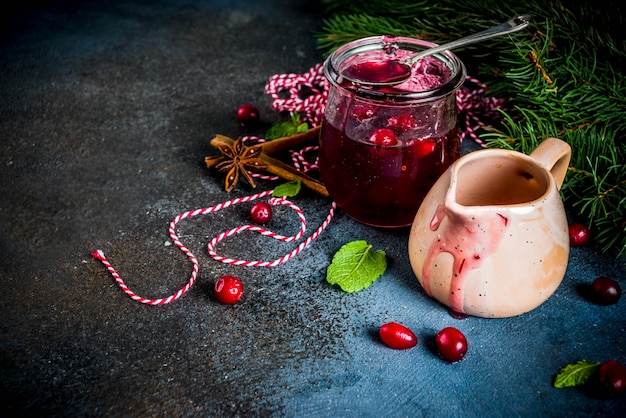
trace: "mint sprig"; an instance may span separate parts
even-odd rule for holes
[[[561,368],[555,379],[554,384],[554,388],[563,388],[580,386],[586,383],[601,363],[589,361],[584,359],[573,364],[569,364]]]
[[[296,179],[291,181],[281,184],[274,188],[272,195],[274,197],[291,197],[295,196],[300,192],[301,186],[301,181],[298,179]]]
[[[301,122],[299,113],[295,112],[291,112],[291,119],[287,121],[276,124],[269,128],[266,133],[265,138],[267,140],[272,140],[292,135],[299,133],[305,132],[310,128],[306,122]]]
[[[348,293],[356,292],[366,288],[372,284],[385,272],[387,265],[385,252],[381,250],[372,250],[373,246],[364,240],[358,240],[346,244],[341,247],[333,257],[332,263],[327,267],[327,282],[333,285],[337,285],[344,291]]]

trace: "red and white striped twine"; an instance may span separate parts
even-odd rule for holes
[[[309,122],[314,126],[321,125],[330,87],[323,73],[323,64],[319,63],[311,67],[305,74],[277,74],[270,77],[268,82],[264,89],[265,93],[271,96],[273,100],[271,107],[276,111],[280,112],[284,111],[299,112],[303,114],[303,120]]]
[[[316,152],[320,148],[316,145],[305,147],[298,151],[294,150],[290,150],[292,161],[297,170],[307,173],[312,170],[319,170],[318,162],[319,162],[318,154]],[[315,157],[313,163],[309,162],[304,154],[315,152]]]
[[[151,305],[159,305],[168,304],[176,300],[189,291],[196,281],[199,270],[199,264],[197,258],[180,240],[176,232],[176,225],[184,219],[215,212],[237,204],[248,202],[265,197],[272,194],[274,190],[269,190],[260,193],[227,201],[211,207],[194,210],[182,213],[175,217],[170,224],[169,233],[173,242],[189,259],[193,266],[192,272],[187,284],[168,298],[150,299],[139,296],[128,287],[120,276],[110,263],[102,250],[92,251],[92,256],[102,262],[124,292],[132,299],[140,303]],[[226,238],[244,231],[251,231],[285,242],[296,241],[302,237],[306,229],[306,220],[304,214],[300,208],[284,198],[271,198],[268,202],[272,205],[286,205],[295,211],[301,222],[301,227],[297,234],[287,237],[257,226],[249,225],[240,226],[222,233],[213,239],[208,245],[208,251],[211,257],[220,262],[241,266],[266,267],[273,267],[282,264],[298,254],[303,250],[326,229],[334,215],[336,204],[332,202],[329,212],[325,219],[315,232],[293,250],[287,254],[273,261],[251,261],[239,260],[220,256],[215,250],[216,245]]]
[[[301,209],[291,202],[285,199],[282,198],[278,199],[270,199],[269,203],[272,205],[282,204],[291,207],[299,217],[301,221],[301,226],[299,231],[296,235],[290,236],[283,236],[257,226],[247,225],[241,226],[222,233],[212,239],[208,246],[208,252],[215,260],[234,265],[260,267],[273,267],[281,264],[300,253],[305,248],[315,239],[319,236],[328,225],[334,215],[336,204],[332,202],[328,215],[316,231],[291,252],[273,261],[253,261],[239,260],[220,256],[215,250],[215,246],[225,238],[238,234],[244,231],[251,231],[285,242],[296,241],[302,237],[306,229],[306,220]]]
[[[477,132],[481,129],[492,126],[484,118],[495,120],[499,119],[498,109],[503,108],[507,100],[499,98],[484,96],[488,89],[487,85],[474,78],[469,75],[466,79],[468,83],[472,83],[474,87],[471,89],[466,86],[461,87],[457,92],[456,98],[458,111],[463,120],[464,124],[460,134],[461,142],[467,135],[484,149],[487,145],[478,137]]]
[[[320,147],[316,145],[311,145],[298,150],[289,150],[294,167],[299,171],[306,173],[313,170],[320,170],[318,165],[319,159],[316,152]],[[244,136],[242,139],[244,143],[252,145],[264,143],[267,140],[256,136]],[[249,172],[250,175],[255,178],[259,178],[263,180],[280,180],[279,176],[270,175],[253,172]],[[311,153],[313,156],[313,162],[309,161],[305,155]]]

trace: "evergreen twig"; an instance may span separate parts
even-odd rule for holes
[[[467,65],[471,75],[475,75],[488,85],[490,96],[509,98],[513,110],[503,111],[501,124],[493,130],[483,132],[480,137],[491,147],[503,147],[529,153],[546,137],[560,137],[572,146],[571,166],[561,190],[567,207],[572,214],[593,228],[596,242],[603,251],[617,250],[618,255],[626,253],[626,86],[623,69],[626,65],[626,36],[622,4],[616,1],[595,2],[575,1],[512,0],[505,2],[494,0],[443,1],[421,0],[409,2],[398,0],[369,0],[365,2],[353,2],[349,0],[321,0],[327,8],[328,15],[323,29],[316,34],[320,49],[327,53],[352,40],[367,36],[386,34],[416,37],[440,43],[469,34],[501,22],[516,14],[526,13],[531,15],[531,24],[527,30],[489,41],[489,48],[479,43],[456,52]]]

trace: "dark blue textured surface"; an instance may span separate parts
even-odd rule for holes
[[[279,119],[269,109],[269,98],[262,93],[270,74],[305,71],[321,60],[312,33],[321,27],[321,15],[306,1],[96,1],[39,2],[5,18],[0,46],[0,281],[4,295],[0,320],[0,415],[19,414],[21,416],[626,416],[626,398],[598,401],[578,389],[556,389],[551,384],[562,365],[584,359],[626,363],[625,300],[613,306],[597,306],[584,299],[579,288],[601,274],[617,278],[624,286],[624,260],[601,254],[592,247],[571,249],[570,266],[558,292],[533,312],[515,318],[454,320],[442,306],[425,296],[408,264],[407,231],[381,231],[352,222],[340,210],[326,232],[295,259],[275,268],[231,267],[214,261],[206,253],[206,244],[215,234],[248,222],[247,205],[180,222],[179,237],[200,258],[200,275],[197,286],[171,306],[141,306],[124,295],[100,264],[88,254],[100,247],[127,282],[141,296],[156,298],[171,295],[186,282],[192,265],[175,247],[165,245],[169,223],[179,213],[254,192],[243,184],[230,195],[223,191],[222,179],[206,171],[204,157],[215,152],[207,143],[217,133],[231,136],[259,132]],[[348,240],[364,239],[388,253],[389,266],[385,275],[369,289],[349,295],[327,285],[324,273],[333,255]],[[218,246],[221,254],[272,261],[295,247],[244,233]],[[469,351],[462,363],[444,364],[433,350],[434,335],[446,325],[462,329],[469,341]],[[419,338],[418,347],[406,351],[389,350],[376,337],[378,327],[389,320],[410,326]],[[243,302],[234,306],[222,306],[211,298],[211,284],[221,274],[235,274],[245,282]],[[330,202],[306,192],[294,199],[306,214],[311,233],[325,217]],[[258,132],[247,132],[238,127],[234,114],[240,103],[255,102],[262,111],[263,125]],[[280,233],[295,233],[298,220],[287,208],[277,209],[272,224]],[[275,184],[261,181],[258,190],[266,190]]]

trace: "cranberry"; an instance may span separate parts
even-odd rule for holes
[[[626,390],[626,366],[615,360],[610,360],[599,365],[594,374],[590,380],[591,387],[597,396],[608,398],[613,398],[622,395]]]
[[[595,301],[602,304],[609,305],[617,303],[621,296],[621,288],[619,284],[614,280],[610,278],[601,276],[597,278],[593,281],[591,285],[591,289],[593,293]]]
[[[235,276],[226,275],[221,277],[215,282],[214,291],[215,298],[220,302],[224,304],[233,304],[237,302],[241,299],[243,292],[243,283]]]
[[[418,342],[416,335],[408,328],[398,323],[390,322],[381,326],[379,330],[379,335],[382,340],[388,347],[396,349],[407,349],[416,346]]]
[[[459,361],[466,355],[468,348],[468,344],[466,339],[462,332],[453,327],[446,327],[437,334],[435,341],[439,354],[444,360],[454,363]]]
[[[272,215],[272,208],[270,204],[266,202],[257,202],[251,207],[250,214],[251,218],[255,223],[260,224],[264,224],[268,223],[271,219]]]
[[[378,146],[384,146],[386,147],[396,145],[398,141],[396,136],[394,132],[390,129],[386,128],[379,128],[373,133],[369,139],[369,143],[370,142]]]
[[[579,223],[571,223],[569,226],[569,231],[570,245],[573,247],[579,247],[585,245],[589,241],[590,237],[590,233],[587,227]]]
[[[364,104],[356,104],[352,109],[352,115],[357,121],[362,122],[367,119],[371,118],[375,116],[377,112],[377,108],[370,105]]]
[[[432,139],[423,139],[419,140],[412,141],[410,145],[412,150],[412,153],[419,159],[426,157],[436,151],[437,145],[437,141]]]
[[[260,114],[257,108],[253,104],[246,103],[239,107],[237,111],[237,118],[240,123],[244,124],[248,124],[253,123],[259,120]]]
[[[403,113],[403,114],[389,118],[387,122],[389,127],[393,128],[399,132],[406,132],[417,127],[417,122],[411,114],[407,113]]]

